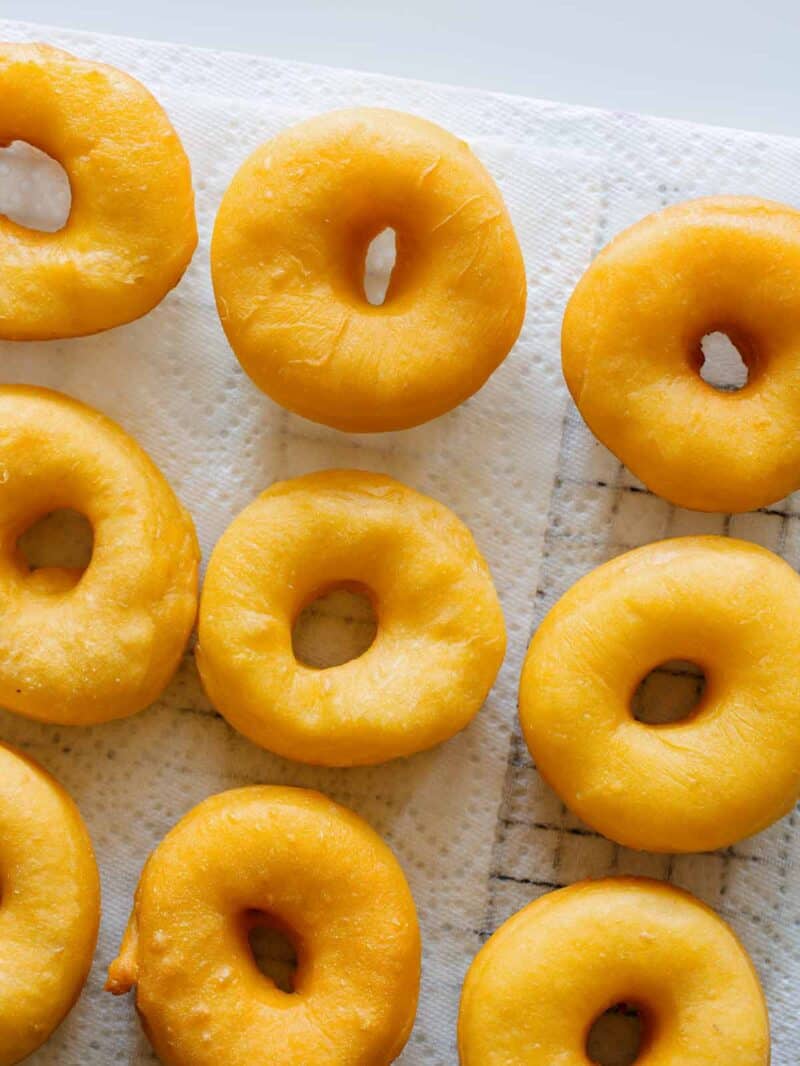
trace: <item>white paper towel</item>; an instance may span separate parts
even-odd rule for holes
[[[38,1066],[104,1066],[155,1062],[128,1001],[115,1001],[100,992],[106,966],[115,953],[142,863],[150,849],[188,808],[210,793],[258,780],[313,785],[358,810],[389,840],[409,875],[424,930],[424,972],[418,1024],[401,1062],[409,1066],[455,1063],[455,1019],[462,976],[485,936],[516,909],[551,886],[610,872],[640,872],[668,878],[697,892],[730,920],[755,956],[771,1002],[776,1066],[794,1066],[800,1057],[795,1007],[800,979],[800,893],[794,883],[800,851],[793,815],[759,837],[720,854],[670,858],[627,853],[580,826],[542,784],[520,743],[515,722],[517,677],[527,641],[542,613],[580,574],[623,548],[674,532],[727,531],[771,545],[795,563],[800,531],[791,503],[732,519],[681,512],[646,493],[588,433],[567,401],[559,370],[558,333],[565,300],[593,253],[622,226],[667,203],[704,193],[754,193],[792,202],[800,157],[799,142],[277,61],[0,21],[0,39],[42,40],[121,67],[143,80],[164,102],[192,158],[202,242],[184,282],[157,310],[141,321],[94,338],[44,344],[0,344],[1,380],[43,383],[78,396],[114,417],[150,451],[195,517],[205,557],[233,515],[272,480],[327,466],[356,466],[387,472],[449,504],[470,525],[492,568],[505,609],[510,639],[508,658],[486,707],[466,732],[433,752],[373,769],[323,771],[301,767],[264,753],[235,734],[210,710],[189,658],[160,703],[138,717],[92,729],[57,729],[0,713],[0,737],[31,751],[63,781],[80,805],[96,843],[103,878],[104,918],[94,972],[81,1002],[53,1039],[30,1061]],[[283,412],[250,386],[228,348],[212,305],[207,246],[215,210],[226,185],[251,148],[299,117],[348,104],[392,106],[429,117],[467,138],[495,176],[508,202],[525,254],[530,284],[528,321],[512,355],[477,396],[442,419],[405,433],[350,438]]]

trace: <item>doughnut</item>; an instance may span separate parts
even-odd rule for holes
[[[66,792],[45,770],[26,756],[0,742],[0,889],[3,895],[0,928],[0,1066],[16,1064],[42,1046],[71,1009],[83,988],[91,966],[99,927],[100,890],[98,873],[89,836],[77,808]]]
[[[281,405],[309,419],[352,432],[396,430],[414,426],[447,412],[477,391],[508,354],[521,330],[526,302],[525,267],[509,215],[493,179],[465,143],[430,122],[391,110],[362,108],[329,113],[294,126],[257,149],[234,177],[219,208],[211,246],[212,277],[220,319],[234,353],[255,384]],[[384,304],[374,307],[365,298],[363,284],[366,254],[373,237],[388,227],[396,232],[397,256]]]
[[[588,1066],[587,1037],[594,1022],[607,1010],[623,1002],[636,1008],[643,1025],[639,1062],[660,1066],[768,1066],[770,1051],[769,1021],[760,982],[748,954],[725,922],[695,897],[670,885],[641,878],[614,878],[582,882],[540,897],[506,921],[487,942],[471,964],[463,988],[457,1029],[461,1066]]]
[[[501,665],[505,649],[505,624],[489,570],[466,526],[446,507],[386,476],[353,470],[329,470],[274,484],[235,518],[212,552],[201,598],[196,656],[201,678],[210,700],[232,726],[263,747],[290,759],[332,766],[371,764],[420,751],[447,739],[466,726],[481,707]],[[360,657],[326,669],[311,668],[296,659],[292,645],[292,626],[305,606],[336,587],[356,587],[371,599],[378,619],[377,637]]]
[[[157,698],[176,670],[195,618],[199,551],[191,517],[179,504],[162,474],[131,437],[105,416],[64,395],[38,387],[2,386],[0,390],[0,706],[29,717],[59,724],[86,725],[134,714]],[[84,573],[53,567],[31,571],[17,544],[22,533],[49,512],[70,508],[86,516],[94,530],[94,550]]]
[[[761,546],[725,537],[699,536],[665,540],[623,554],[581,578],[548,613],[531,642],[520,679],[519,710],[523,734],[539,772],[574,813],[607,837],[630,848],[660,852],[711,851],[761,831],[794,807],[800,788],[800,578],[788,564]],[[631,707],[634,691],[651,670],[673,660],[691,661],[704,671],[706,682],[702,699],[686,719],[651,726],[635,719]]]
[[[699,199],[664,209],[624,231],[599,254],[579,283],[567,306],[562,333],[563,369],[570,392],[590,429],[646,486],[677,505],[704,511],[740,512],[772,504],[800,486],[800,212],[783,205],[754,198],[733,196]],[[739,392],[720,392],[701,378],[703,336],[721,330],[735,343],[749,370],[749,382]]]
[[[111,67],[87,61],[46,45],[0,43],[0,146],[23,140],[58,160],[68,175],[72,194],[71,212],[65,226],[54,234],[29,229],[0,215],[0,338],[11,340],[42,340],[91,334],[123,324],[146,314],[177,284],[191,259],[197,240],[190,166],[183,147],[161,106],[137,80]]]
[[[318,793],[299,788],[256,785],[219,794],[198,805],[169,833],[147,862],[136,894],[134,910],[118,959],[110,966],[107,989],[119,996],[137,985],[137,1007],[156,1054],[166,1066],[244,1066],[256,1063],[278,1063],[285,1066],[385,1066],[395,1060],[406,1043],[415,1018],[420,972],[420,940],[414,903],[405,876],[389,848],[361,818]],[[297,949],[298,963],[291,993],[283,990],[258,968],[248,944],[248,931],[259,922],[286,932]]]

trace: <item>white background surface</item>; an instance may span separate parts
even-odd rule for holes
[[[647,0],[404,0],[142,0],[6,0],[0,7],[1,16],[127,35],[267,54],[279,57],[434,80],[615,109],[638,111],[730,126],[800,135],[800,4],[795,0],[678,0],[658,4]]]

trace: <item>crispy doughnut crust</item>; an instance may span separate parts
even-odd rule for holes
[[[395,111],[365,108],[328,113],[295,126],[255,150],[233,179],[217,214],[211,249],[212,274],[220,318],[236,357],[257,385],[280,404],[312,420],[352,432],[400,429],[419,424],[450,410],[478,390],[511,350],[523,323],[526,297],[525,267],[508,212],[492,178],[466,144],[431,122]],[[365,259],[370,241],[387,226],[396,231],[397,258],[384,304],[371,307],[362,291]]]
[[[25,755],[0,743],[0,944],[0,1066],[10,1066],[26,1058],[49,1038],[77,1000],[91,967],[98,931],[100,908],[99,877],[89,836],[77,808],[64,789],[41,767]]]
[[[661,852],[705,851],[723,847],[760,831],[793,808],[800,790],[800,578],[787,563],[762,547],[730,537],[702,536],[665,540],[627,552],[582,577],[551,609],[532,640],[522,672],[519,705],[523,734],[540,772],[572,810],[599,832],[628,847]],[[702,700],[689,717],[664,725],[649,725],[634,719],[630,704],[639,682],[654,668],[671,660],[686,660],[701,666],[707,680]]]
[[[134,714],[156,699],[171,678],[182,655],[196,615],[199,551],[193,522],[154,463],[131,437],[104,415],[60,393],[32,386],[1,386],[0,391],[0,706],[42,721],[84,725]],[[81,576],[56,567],[31,571],[17,548],[18,537],[42,516],[67,507],[86,515],[95,533],[92,559]]]
[[[586,1040],[593,1022],[606,1010],[622,1002],[637,1007],[644,1025],[640,1061],[650,1066],[719,1066],[722,1062],[744,1066],[768,1066],[770,1039],[766,1006],[757,975],[746,952],[731,930],[713,911],[691,895],[666,884],[636,877],[582,882],[542,896],[505,922],[478,953],[465,979],[459,1017],[459,1049],[461,1066],[587,1066]]]
[[[374,764],[431,747],[464,728],[481,707],[501,665],[506,645],[502,612],[487,566],[466,526],[448,508],[386,476],[354,470],[330,470],[275,484],[243,511],[227,529],[212,553],[202,593],[196,658],[209,699],[234,727],[265,748],[300,761],[329,765]],[[365,590],[373,602],[378,622],[377,638],[361,656],[329,669],[314,669],[296,660],[292,646],[292,626],[304,607],[330,588],[353,584]]]
[[[61,163],[69,179],[73,199],[67,224],[54,234],[28,229],[0,215],[0,338],[10,340],[42,340],[91,334],[135,320],[154,308],[183,275],[198,241],[189,161],[177,135],[160,105],[139,82],[115,68],[80,59],[48,45],[0,43],[0,146],[18,140],[32,144]]]
[[[401,1054],[415,1018],[420,972],[420,940],[414,903],[402,870],[388,847],[361,818],[318,793],[294,787],[256,786],[222,793],[198,805],[167,836],[147,862],[136,896],[134,911],[119,959],[110,966],[108,990],[121,995],[137,983],[137,1005],[150,1040],[166,1066],[250,1066],[259,1061],[293,1066],[385,1066]],[[246,941],[254,910],[289,933],[299,952],[293,993],[284,992],[259,971]]]
[[[574,290],[565,314],[562,333],[562,364],[568,387],[588,427],[650,489],[678,505],[703,511],[740,512],[772,504],[800,486],[800,212],[787,206],[750,197],[729,196],[700,199],[669,207],[623,231],[599,254]],[[749,381],[739,392],[720,392],[701,378],[703,336],[716,331],[727,333],[749,367]]]

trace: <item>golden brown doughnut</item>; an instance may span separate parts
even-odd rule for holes
[[[72,204],[67,224],[55,234],[33,230],[0,216],[0,339],[20,340],[59,338],[90,334],[129,322],[151,310],[182,277],[197,243],[190,165],[180,141],[161,106],[138,81],[111,67],[84,60],[43,44],[0,44],[0,146],[19,140],[30,143],[62,163],[71,184]]]
[[[219,208],[211,248],[212,272],[219,316],[235,354],[255,383],[281,405],[310,419],[352,432],[404,429],[443,414],[477,391],[510,351],[523,324],[526,295],[525,266],[506,207],[490,175],[465,143],[429,121],[390,110],[362,108],[328,113],[295,126],[258,148],[236,174]],[[363,291],[364,260],[372,238],[389,226],[397,233],[397,258],[385,301],[380,307],[368,304]]]
[[[568,304],[562,329],[562,362],[567,383],[580,412],[595,435],[652,490],[678,505],[704,511],[745,511],[773,503],[800,486],[800,212],[787,206],[750,197],[729,196],[700,199],[673,206],[650,216],[621,233],[597,257],[579,283]],[[738,392],[720,392],[701,378],[703,336],[722,331],[734,341],[749,368],[749,382]]]

